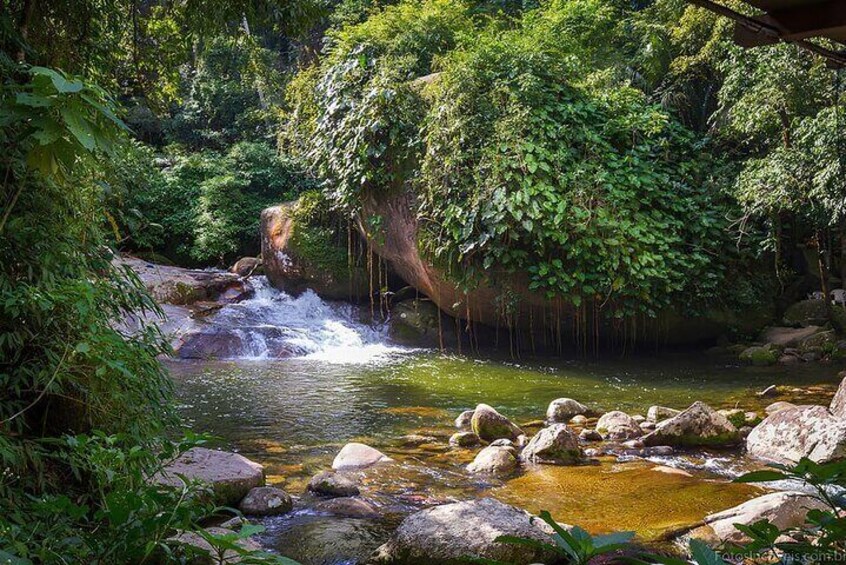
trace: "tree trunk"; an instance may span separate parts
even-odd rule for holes
[[[26,59],[26,47],[28,36],[29,26],[32,20],[35,8],[36,0],[24,0],[23,6],[18,23],[18,33],[20,37],[22,45],[16,54],[15,59],[22,64]]]
[[[818,264],[820,277],[821,289],[824,301],[826,314],[830,321],[832,317],[832,311],[831,307],[829,283],[828,281],[829,273],[825,256],[824,237],[823,230],[819,229],[815,232],[816,243],[818,254]]]

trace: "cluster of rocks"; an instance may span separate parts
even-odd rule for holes
[[[716,348],[720,351],[726,350],[739,356],[741,361],[756,366],[767,366],[777,364],[790,364],[846,357],[846,340],[839,339],[835,331],[831,326],[824,299],[810,299],[798,302],[787,309],[782,320],[783,326],[768,327],[761,334],[755,343],[735,345],[727,348]],[[846,327],[846,309],[837,306],[831,308],[831,314],[839,327]]]

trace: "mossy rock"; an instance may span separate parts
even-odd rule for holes
[[[739,357],[741,361],[756,366],[768,366],[776,364],[780,356],[780,349],[770,344],[762,346],[755,346],[749,347],[742,352]]]
[[[844,308],[832,305],[830,310],[831,314],[831,318],[829,318],[826,301],[817,299],[810,299],[798,302],[790,306],[785,312],[783,317],[783,321],[785,325],[797,327],[822,326],[830,322],[837,330],[842,331],[846,328],[846,311]]]
[[[397,303],[392,307],[389,325],[389,336],[396,342],[409,345],[424,346],[436,346],[439,342],[439,331],[443,331],[452,335],[452,321],[442,320],[439,325],[439,309],[434,303],[428,300],[414,299],[408,299]]]

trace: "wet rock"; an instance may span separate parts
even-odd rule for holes
[[[239,510],[245,514],[262,516],[283,514],[289,512],[293,507],[293,503],[291,497],[284,491],[278,488],[269,486],[255,487],[251,489],[239,504]]]
[[[792,408],[794,408],[796,405],[792,403],[784,401],[778,401],[769,405],[765,409],[765,414],[769,415],[773,414],[781,410]]]
[[[787,348],[797,348],[805,345],[806,341],[819,333],[824,332],[823,328],[812,325],[810,326],[797,328],[787,327],[774,327],[768,328],[761,334],[761,341],[765,343],[769,343]]]
[[[290,357],[298,353],[286,340],[285,335],[281,328],[272,327],[230,328],[214,327],[189,332],[184,335],[173,345],[177,356],[182,359],[229,359],[253,355],[251,339],[248,334],[252,334],[254,338],[260,336],[268,350],[264,353],[267,357],[277,359]]]
[[[471,422],[471,426],[474,433],[481,439],[489,442],[500,438],[513,439],[523,433],[517,426],[490,406],[485,404],[479,404],[475,410]]]
[[[640,437],[643,433],[637,422],[626,413],[619,411],[613,411],[603,415],[597,422],[596,429],[602,435],[603,439],[620,440],[625,440]]]
[[[758,393],[757,395],[764,398],[770,398],[778,396],[780,394],[777,385],[770,385]]]
[[[417,447],[426,444],[432,444],[437,442],[439,437],[416,434],[408,434],[400,438],[400,441],[403,446],[410,447]]]
[[[388,334],[394,342],[406,345],[421,347],[438,347],[442,339],[449,342],[456,340],[451,325],[444,326],[439,320],[440,312],[437,306],[431,301],[414,298],[395,303],[391,308],[391,314],[388,324]],[[443,336],[444,331],[450,332],[452,335]]]
[[[380,517],[380,513],[376,507],[367,501],[357,498],[344,497],[318,501],[312,508],[313,510],[330,514],[335,516],[349,518],[372,519]]]
[[[591,429],[585,429],[580,432],[579,437],[580,440],[588,442],[594,442],[602,440],[602,435],[598,431]]]
[[[830,412],[836,417],[846,419],[846,377],[841,382],[837,391],[830,405]]]
[[[491,446],[486,447],[479,452],[471,463],[467,466],[467,470],[472,473],[498,475],[508,474],[516,469],[518,464],[516,456],[516,449],[512,447],[498,446]]]
[[[652,406],[648,409],[647,416],[647,420],[654,423],[657,423],[661,421],[677,415],[682,411],[662,406]]]
[[[543,429],[531,439],[520,455],[521,459],[527,462],[563,465],[578,464],[583,458],[578,436],[565,424],[554,424],[549,427]]]
[[[456,447],[471,447],[479,444],[480,440],[476,434],[472,432],[457,432],[450,437],[449,442],[450,445]]]
[[[636,450],[644,447],[643,441],[639,439],[633,439],[623,442],[622,445],[626,448]]]
[[[261,264],[261,259],[254,257],[243,257],[236,262],[230,269],[229,271],[241,277],[246,277],[257,273]]]
[[[646,447],[641,450],[640,455],[643,457],[648,457],[669,456],[673,455],[675,449],[671,446],[654,446],[650,447]]]
[[[212,486],[215,502],[222,505],[235,506],[252,488],[264,485],[264,471],[261,465],[238,454],[199,447],[195,447],[186,452],[150,479],[157,484],[180,487],[184,484],[180,474],[190,480],[196,480]]]
[[[569,423],[576,426],[584,426],[587,424],[588,420],[587,416],[581,415],[577,415],[570,419]]]
[[[784,365],[796,364],[802,362],[803,360],[795,355],[791,354],[784,354],[779,357],[778,362],[779,364]]]
[[[407,517],[392,536],[367,563],[384,565],[391,564],[402,564],[453,565],[470,557],[490,559],[510,563],[526,564],[551,560],[556,554],[537,547],[496,542],[496,538],[507,535],[550,543],[550,538],[546,530],[526,512],[493,499],[484,499],[442,505],[417,512]]]
[[[459,429],[470,429],[471,425],[472,419],[474,412],[473,410],[468,410],[463,412],[456,418],[455,423],[455,427]]]
[[[747,348],[740,354],[739,359],[744,362],[756,366],[769,366],[775,364],[781,356],[780,349],[776,346],[771,344],[767,344],[762,346],[752,346]]]
[[[393,460],[381,452],[371,447],[364,444],[352,442],[345,445],[336,456],[332,464],[332,468],[336,470],[356,469],[369,467],[379,463],[390,462]]]
[[[501,438],[490,443],[490,446],[516,448],[515,443],[509,439]]]
[[[751,431],[747,439],[747,451],[750,456],[765,460],[781,463],[797,463],[803,456],[819,463],[823,463],[846,458],[846,420],[832,416],[826,408],[821,406],[797,406],[777,411],[769,416]]]
[[[823,509],[824,504],[812,497],[798,492],[775,492],[758,497],[730,509],[705,517],[705,526],[696,529],[691,532],[691,537],[702,539],[715,545],[726,542],[739,544],[751,541],[745,534],[736,528],[734,524],[751,525],[762,520],[768,520],[780,530],[784,530],[801,526],[805,524],[807,512],[811,509]]]
[[[551,402],[548,407],[546,414],[547,421],[553,423],[565,423],[570,421],[575,416],[588,414],[590,411],[588,407],[575,400],[568,398],[559,398]]]
[[[314,476],[310,481],[307,488],[310,491],[320,495],[332,497],[346,497],[358,495],[360,492],[358,487],[354,480],[343,474],[330,471],[323,471]]]
[[[181,532],[168,540],[184,547],[179,553],[185,553],[184,557],[189,558],[188,562],[194,565],[216,565],[241,563],[241,555],[234,550],[225,550],[222,560],[217,559],[217,550],[205,539],[196,532]],[[261,551],[261,545],[249,538],[236,540],[234,543],[246,551]],[[204,530],[209,533],[218,536],[235,535],[233,530],[221,527],[211,527]]]
[[[690,446],[723,446],[736,444],[740,440],[737,428],[724,416],[702,402],[695,402],[691,407],[673,417],[658,424],[655,430],[644,437],[643,441],[646,446],[665,445],[685,447]]]

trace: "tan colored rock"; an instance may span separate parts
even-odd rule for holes
[[[478,474],[502,475],[507,474],[513,471],[517,468],[518,462],[516,456],[516,449],[512,447],[497,445],[490,445],[481,450],[467,467],[468,472]]]
[[[596,430],[602,435],[604,439],[617,440],[624,440],[636,438],[642,436],[643,432],[637,422],[629,415],[621,411],[613,411],[607,413],[600,417],[596,425]]]
[[[726,417],[702,402],[695,402],[689,408],[675,416],[658,424],[655,430],[643,437],[644,444],[648,446],[666,445],[679,447],[696,446],[723,446],[737,444],[740,440],[738,429]]]
[[[376,449],[361,443],[352,442],[345,445],[336,456],[332,464],[332,468],[339,471],[350,469],[357,469],[369,467],[379,463],[391,462],[393,460]]]
[[[183,454],[159,473],[152,477],[152,481],[159,484],[177,487],[182,487],[184,483],[179,474],[190,480],[196,480],[211,486],[217,503],[234,507],[252,488],[264,485],[264,471],[261,465],[235,453],[220,451],[199,447],[195,447]]]
[[[567,425],[558,423],[540,430],[529,442],[520,455],[522,460],[527,462],[564,465],[571,465],[581,463],[584,457],[579,444],[579,438]]]
[[[588,407],[578,401],[568,398],[560,398],[552,401],[549,405],[546,414],[547,421],[553,423],[565,423],[569,421],[575,416],[588,414],[590,411]]]
[[[748,454],[759,459],[781,463],[796,463],[805,456],[819,464],[846,458],[846,420],[831,415],[827,408],[820,406],[798,406],[780,410],[772,414],[754,428],[747,438],[746,444]]]
[[[846,377],[841,382],[837,391],[830,405],[830,412],[836,417],[846,419]]]
[[[243,514],[263,516],[283,514],[292,510],[293,506],[293,502],[290,496],[284,490],[274,487],[266,486],[252,488],[241,501],[238,508]]]
[[[523,433],[521,429],[512,422],[489,405],[483,404],[479,404],[475,410],[471,422],[471,426],[474,433],[482,440],[489,442],[502,438],[507,439],[514,440]]]

